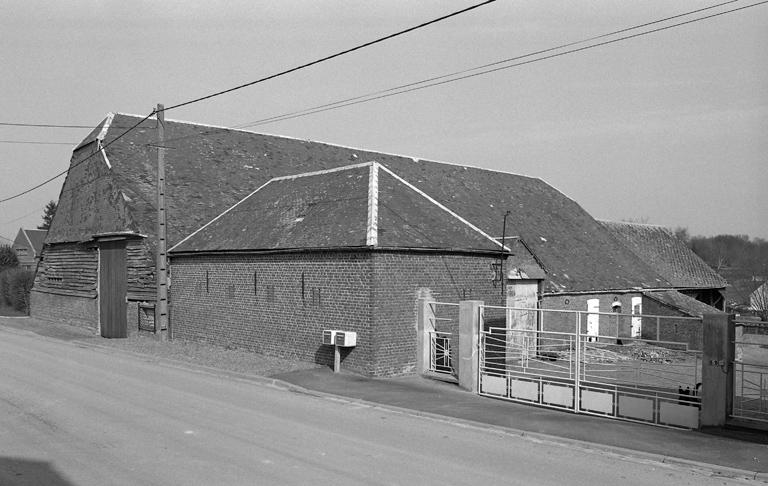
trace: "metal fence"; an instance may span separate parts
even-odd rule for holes
[[[768,321],[734,320],[735,327],[734,354],[735,358],[732,364],[733,380],[733,403],[731,415],[737,418],[768,423]]]
[[[699,423],[701,373],[700,330],[703,321],[699,318],[659,316],[483,306],[486,319],[480,338],[479,392],[483,395],[577,412],[666,426],[696,428]],[[649,337],[674,336],[677,331],[680,340],[653,339]],[[653,325],[638,322],[638,317]]]
[[[459,304],[455,303],[435,302],[430,302],[431,316],[431,330],[427,331],[429,335],[429,371],[438,374],[455,376],[456,372],[454,364],[458,358],[459,312]]]

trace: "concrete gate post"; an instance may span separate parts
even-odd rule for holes
[[[733,376],[732,363],[734,358],[733,343],[735,330],[732,315],[722,314],[703,314],[703,340],[701,402],[700,421],[700,426],[724,426],[729,413],[729,406],[732,400],[732,384]]]
[[[459,355],[458,372],[459,386],[464,389],[476,393],[478,390],[479,352],[478,348],[479,336],[479,330],[483,328],[483,314],[482,309],[483,301],[473,300],[460,301],[459,318]]]
[[[423,298],[418,298],[418,305],[417,340],[417,367],[418,373],[422,374],[429,371],[431,358],[430,359],[431,351],[431,335],[435,330],[435,313],[434,304],[427,299]]]

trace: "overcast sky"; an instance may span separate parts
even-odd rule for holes
[[[631,220],[688,229],[692,235],[743,234],[768,239],[768,4],[642,37],[381,100],[252,128],[256,131],[530,175],[544,179],[600,219]],[[49,2],[0,0],[0,122],[97,125],[109,111],[147,115],[157,103],[173,104],[241,84],[353,46],[479,2],[422,0],[414,1],[130,1],[117,0]],[[299,72],[223,96],[168,112],[165,117],[227,127],[481,65],[633,26],[718,3],[714,1],[499,1],[440,23]],[[68,168],[72,149],[90,130],[0,127],[0,140],[67,142],[73,145],[0,144],[0,199],[14,195]],[[58,198],[63,177],[33,192],[0,205],[0,236],[13,239],[19,227],[36,227],[46,201]],[[708,13],[756,3],[737,1]]]

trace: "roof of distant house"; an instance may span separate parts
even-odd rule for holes
[[[684,289],[689,288],[726,288],[727,282],[679,239],[672,230],[661,226],[623,222],[601,221],[601,224],[614,233],[631,250],[676,288]]]
[[[32,229],[28,229],[20,228],[13,245],[22,244],[31,248],[34,252],[35,256],[41,255],[48,230]]]
[[[692,317],[702,317],[703,314],[712,313],[722,313],[722,311],[701,302],[691,297],[674,290],[664,290],[662,291],[644,291],[643,295],[658,302]]]
[[[170,120],[165,121],[166,194],[169,244],[177,243],[272,179],[374,161],[493,238],[501,238],[504,215],[509,210],[505,235],[518,237],[525,241],[547,271],[546,292],[567,292],[640,288],[666,288],[672,285],[617,240],[615,236],[575,202],[540,179],[463,165],[456,165],[290,138]],[[155,233],[156,120],[147,120],[111,144],[141,118],[134,115],[110,114],[73,152],[72,165],[61,193],[60,208],[68,208],[56,214],[48,243],[89,240],[96,233],[131,231],[152,237]],[[413,192],[398,190],[397,194],[412,197]],[[86,163],[76,164],[97,151]],[[93,204],[100,204],[98,212],[91,209]]]

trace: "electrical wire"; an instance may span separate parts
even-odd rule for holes
[[[214,93],[170,106],[164,108],[163,111],[167,111],[209,99],[288,74],[335,58],[393,38],[470,11],[485,5],[495,2],[497,0],[488,0],[417,25],[356,46],[322,58],[256,80]],[[47,184],[88,160],[99,151],[97,151],[71,166],[66,170],[33,187],[9,197],[0,199],[1,203],[17,198]],[[129,128],[99,150],[104,150],[158,112],[154,110],[137,123]]]
[[[31,192],[49,183],[67,173],[72,169],[84,163],[92,157],[104,150],[122,138],[156,113],[154,109],[150,114],[147,115],[128,129],[103,146],[98,150],[89,155],[82,160],[72,165],[67,169],[44,181],[26,190],[11,196],[1,199],[0,198],[0,203],[3,203]]]
[[[417,81],[378,91],[365,94],[296,111],[236,125],[231,128],[239,129],[295,118],[295,115],[317,113],[321,109],[403,89],[438,80],[452,77],[490,67],[550,52],[585,43],[668,21],[673,19],[691,15],[740,1],[738,0],[730,0],[725,2],[671,16],[661,19],[599,35],[541,50],[462,70]]]
[[[391,39],[450,18],[470,11],[494,2],[497,0],[488,0],[437,18],[403,30],[385,36],[310,62],[240,85],[181,103],[164,108],[167,111],[209,99],[238,90],[282,76],[347,54]]]
[[[45,145],[63,145],[76,146],[77,144],[76,142],[72,143],[68,142],[56,142],[34,141],[30,141],[8,140],[0,140],[0,143],[11,144],[22,144]]]
[[[590,45],[524,61],[457,77],[452,76],[485,68],[559,49],[553,48],[500,61],[470,69],[428,79],[373,93],[326,104],[292,113],[275,116],[235,126],[234,128],[241,128],[252,127],[301,117],[394,96],[446,84],[495,72],[583,51],[650,34],[697,22],[768,3],[768,0],[757,3],[662,27]],[[585,40],[567,44],[573,46],[587,41]],[[606,34],[592,39],[603,38],[612,34]],[[616,32],[626,32],[635,28],[629,28]],[[660,20],[643,25],[649,25],[664,21]],[[682,14],[667,19],[676,18],[687,14]],[[443,80],[434,82],[428,82],[434,80]]]
[[[50,124],[40,124],[22,123],[0,122],[0,126],[28,127],[49,128],[60,128],[93,129],[93,126],[81,125],[72,125]]]

